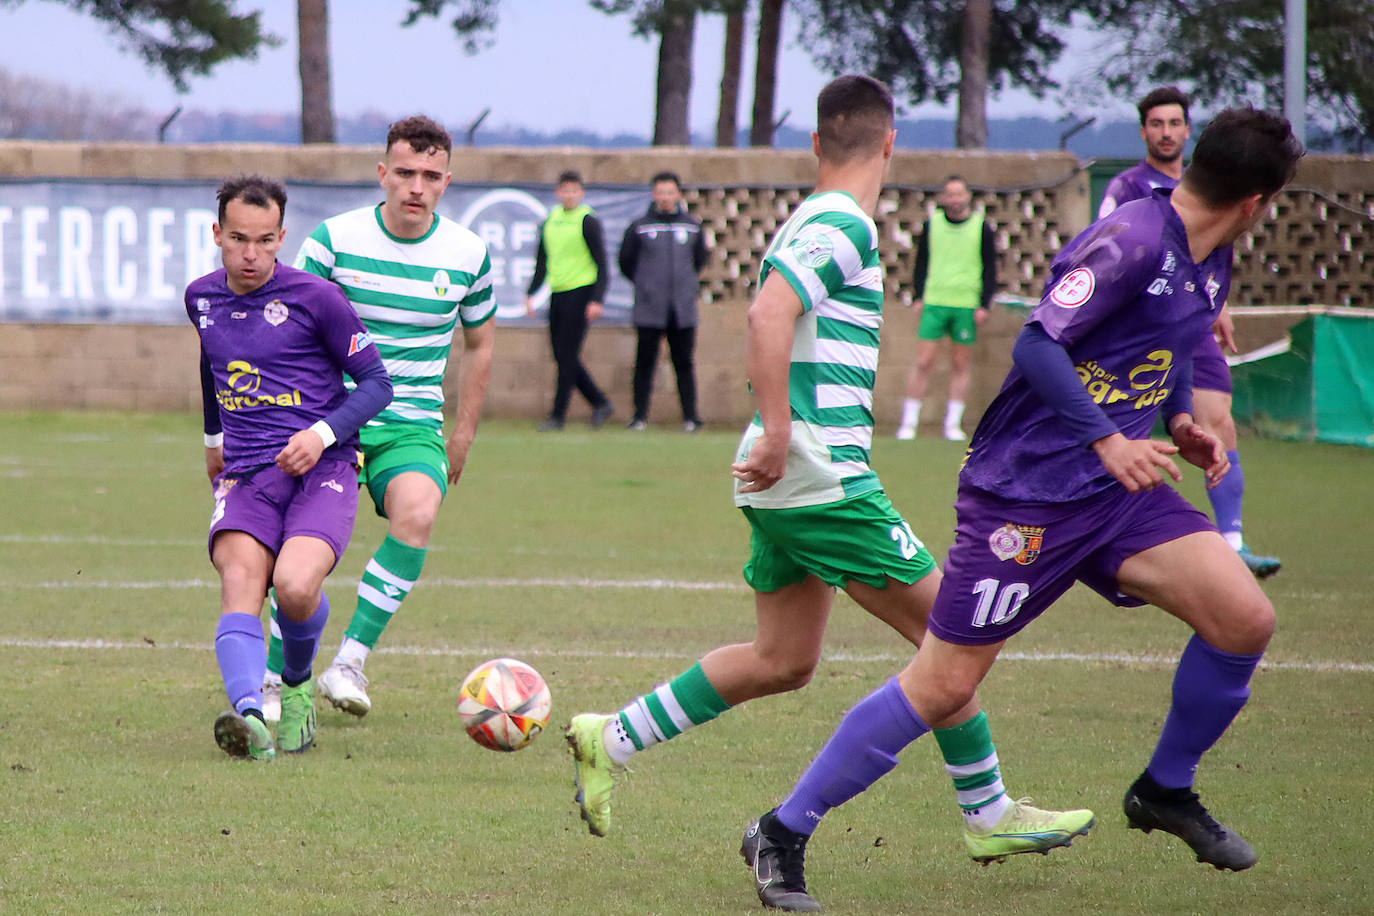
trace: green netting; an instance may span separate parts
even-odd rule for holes
[[[1374,447],[1374,320],[1353,316],[1313,314],[1289,330],[1289,345],[1279,351],[1232,366],[1234,391],[1233,414],[1236,422],[1262,435],[1284,438],[1317,440]]]

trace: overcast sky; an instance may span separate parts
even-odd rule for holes
[[[550,132],[565,128],[583,128],[605,135],[623,132],[648,135],[653,122],[657,42],[631,36],[629,17],[611,17],[591,9],[586,0],[508,0],[502,6],[494,45],[474,56],[465,56],[446,21],[426,20],[407,29],[399,25],[408,6],[405,0],[329,0],[334,102],[339,116],[377,110],[391,118],[421,110],[453,126],[469,124],[489,106],[488,126],[517,125]],[[299,108],[294,0],[263,1],[265,28],[284,39],[279,47],[261,52],[255,61],[222,64],[209,78],[192,78],[190,95],[179,98],[167,79],[147,69],[135,55],[121,51],[106,27],[57,3],[30,0],[16,6],[0,5],[0,65],[14,75],[28,75],[135,100],[153,112],[171,111],[178,104],[211,111],[296,112]],[[698,21],[690,118],[694,133],[714,134],[723,42],[723,16],[703,16]],[[776,115],[790,109],[789,125],[813,128],[815,95],[828,79],[793,42],[795,24],[785,21]],[[1059,107],[1015,92],[989,101],[990,117],[1038,114],[1053,118],[1063,114]],[[747,126],[752,95],[752,21],[738,123]],[[924,105],[913,113],[922,116],[955,116],[951,106]],[[1092,114],[1129,118],[1134,112],[1124,103]],[[240,10],[255,5],[239,0]]]

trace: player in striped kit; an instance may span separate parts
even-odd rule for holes
[[[919,643],[941,576],[933,558],[890,502],[868,461],[873,431],[872,400],[882,322],[883,278],[873,212],[891,158],[894,138],[892,97],[884,85],[865,76],[844,76],[833,81],[820,93],[814,147],[820,162],[816,189],[779,230],[765,255],[758,295],[748,312],[747,371],[759,406],[732,463],[735,498],[752,527],[751,555],[743,574],[756,593],[757,630],[753,642],[717,648],[672,681],[626,705],[617,715],[576,715],[567,732],[576,762],[579,802],[591,833],[602,836],[609,827],[613,774],[633,754],[711,720],[730,707],[756,697],[798,689],[812,678],[837,586],[912,643]],[[997,856],[1063,845],[1063,838],[1047,839],[1046,818],[1081,833],[1092,820],[1092,812],[1048,813],[1009,800],[1002,786],[991,738],[975,698],[967,702],[968,722],[939,737],[962,800],[977,798],[965,827],[978,841],[1001,834],[972,852]],[[755,870],[764,905],[795,909],[817,909],[800,876],[801,858],[757,843],[742,850]]]
[[[320,694],[342,711],[361,717],[372,708],[363,667],[369,654],[421,573],[432,529],[448,485],[458,483],[474,438],[490,374],[496,305],[491,288],[491,263],[485,243],[466,228],[434,211],[450,180],[451,137],[442,126],[420,115],[391,124],[377,178],[386,195],[382,204],[350,211],[326,220],[311,233],[297,255],[296,266],[339,284],[371,335],[393,379],[395,394],[390,404],[360,432],[365,464],[362,475],[378,514],[388,519],[388,534],[367,565],[358,588],[357,605],[332,664],[319,678]],[[460,326],[464,343],[456,416],[447,440],[443,435],[443,383],[453,338]],[[269,679],[281,661],[275,631],[268,658]]]

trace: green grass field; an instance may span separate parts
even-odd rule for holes
[[[316,750],[262,766],[229,760],[213,743],[211,721],[226,704],[212,651],[218,588],[203,545],[210,504],[196,417],[0,415],[0,911],[20,913],[272,911],[284,913],[747,913],[758,905],[737,852],[741,826],[779,800],[849,706],[907,661],[902,643],[841,597],[815,681],[799,693],[756,701],[641,757],[617,794],[612,835],[589,838],[576,814],[561,725],[576,711],[611,710],[681,671],[706,650],[752,634],[752,601],[740,578],[748,526],[730,504],[728,472],[736,431],[533,434],[530,424],[486,423],[464,478],[443,510],[424,576],[369,664],[375,710],[361,722],[323,708]],[[1125,830],[1120,796],[1147,760],[1168,702],[1172,662],[1188,637],[1184,626],[1154,609],[1118,610],[1078,588],[1011,644],[982,690],[1010,791],[1055,807],[1091,806],[1100,822],[1071,848],[981,869],[965,857],[953,795],[932,740],[917,742],[888,779],[827,818],[808,851],[809,887],[831,913],[1370,913],[1374,902],[1366,845],[1374,834],[1374,636],[1371,631],[1374,451],[1246,440],[1247,526],[1256,548],[1283,556],[1284,571],[1265,585],[1279,612],[1279,628],[1247,707],[1198,773],[1204,801],[1257,847],[1260,865],[1237,875],[1199,865],[1179,840]],[[498,653],[524,658],[543,672],[555,698],[552,731],[516,755],[493,754],[467,739],[455,716],[458,683],[471,666]],[[873,459],[895,503],[939,557],[949,545],[958,447],[930,439],[905,444],[882,438]],[[351,613],[353,585],[385,526],[367,512],[329,588],[335,608],[321,653],[326,664]],[[1191,471],[1184,491],[1201,501],[1200,473]]]

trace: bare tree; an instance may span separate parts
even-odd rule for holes
[[[738,112],[743,55],[743,42],[745,19],[745,0],[729,4],[726,10],[725,36],[716,133],[716,147],[734,148],[738,141]]]
[[[679,145],[690,145],[689,105],[692,75],[692,60],[695,29],[696,10],[694,4],[665,2],[659,25],[660,40],[656,92],[656,109],[653,145]]]
[[[989,59],[989,37],[992,15],[992,0],[967,0],[965,5],[960,56],[960,75],[956,129],[956,147],[962,149],[982,149],[987,147],[987,106]]]
[[[774,114],[777,72],[777,60],[780,41],[782,13],[784,0],[762,0],[758,28],[754,95],[750,136],[750,145],[756,147],[768,147],[772,145],[774,129]]]
[[[331,66],[328,38],[328,0],[297,0],[299,39],[298,59],[301,91],[301,138],[303,143],[333,143],[336,139],[334,113],[332,99]]]

